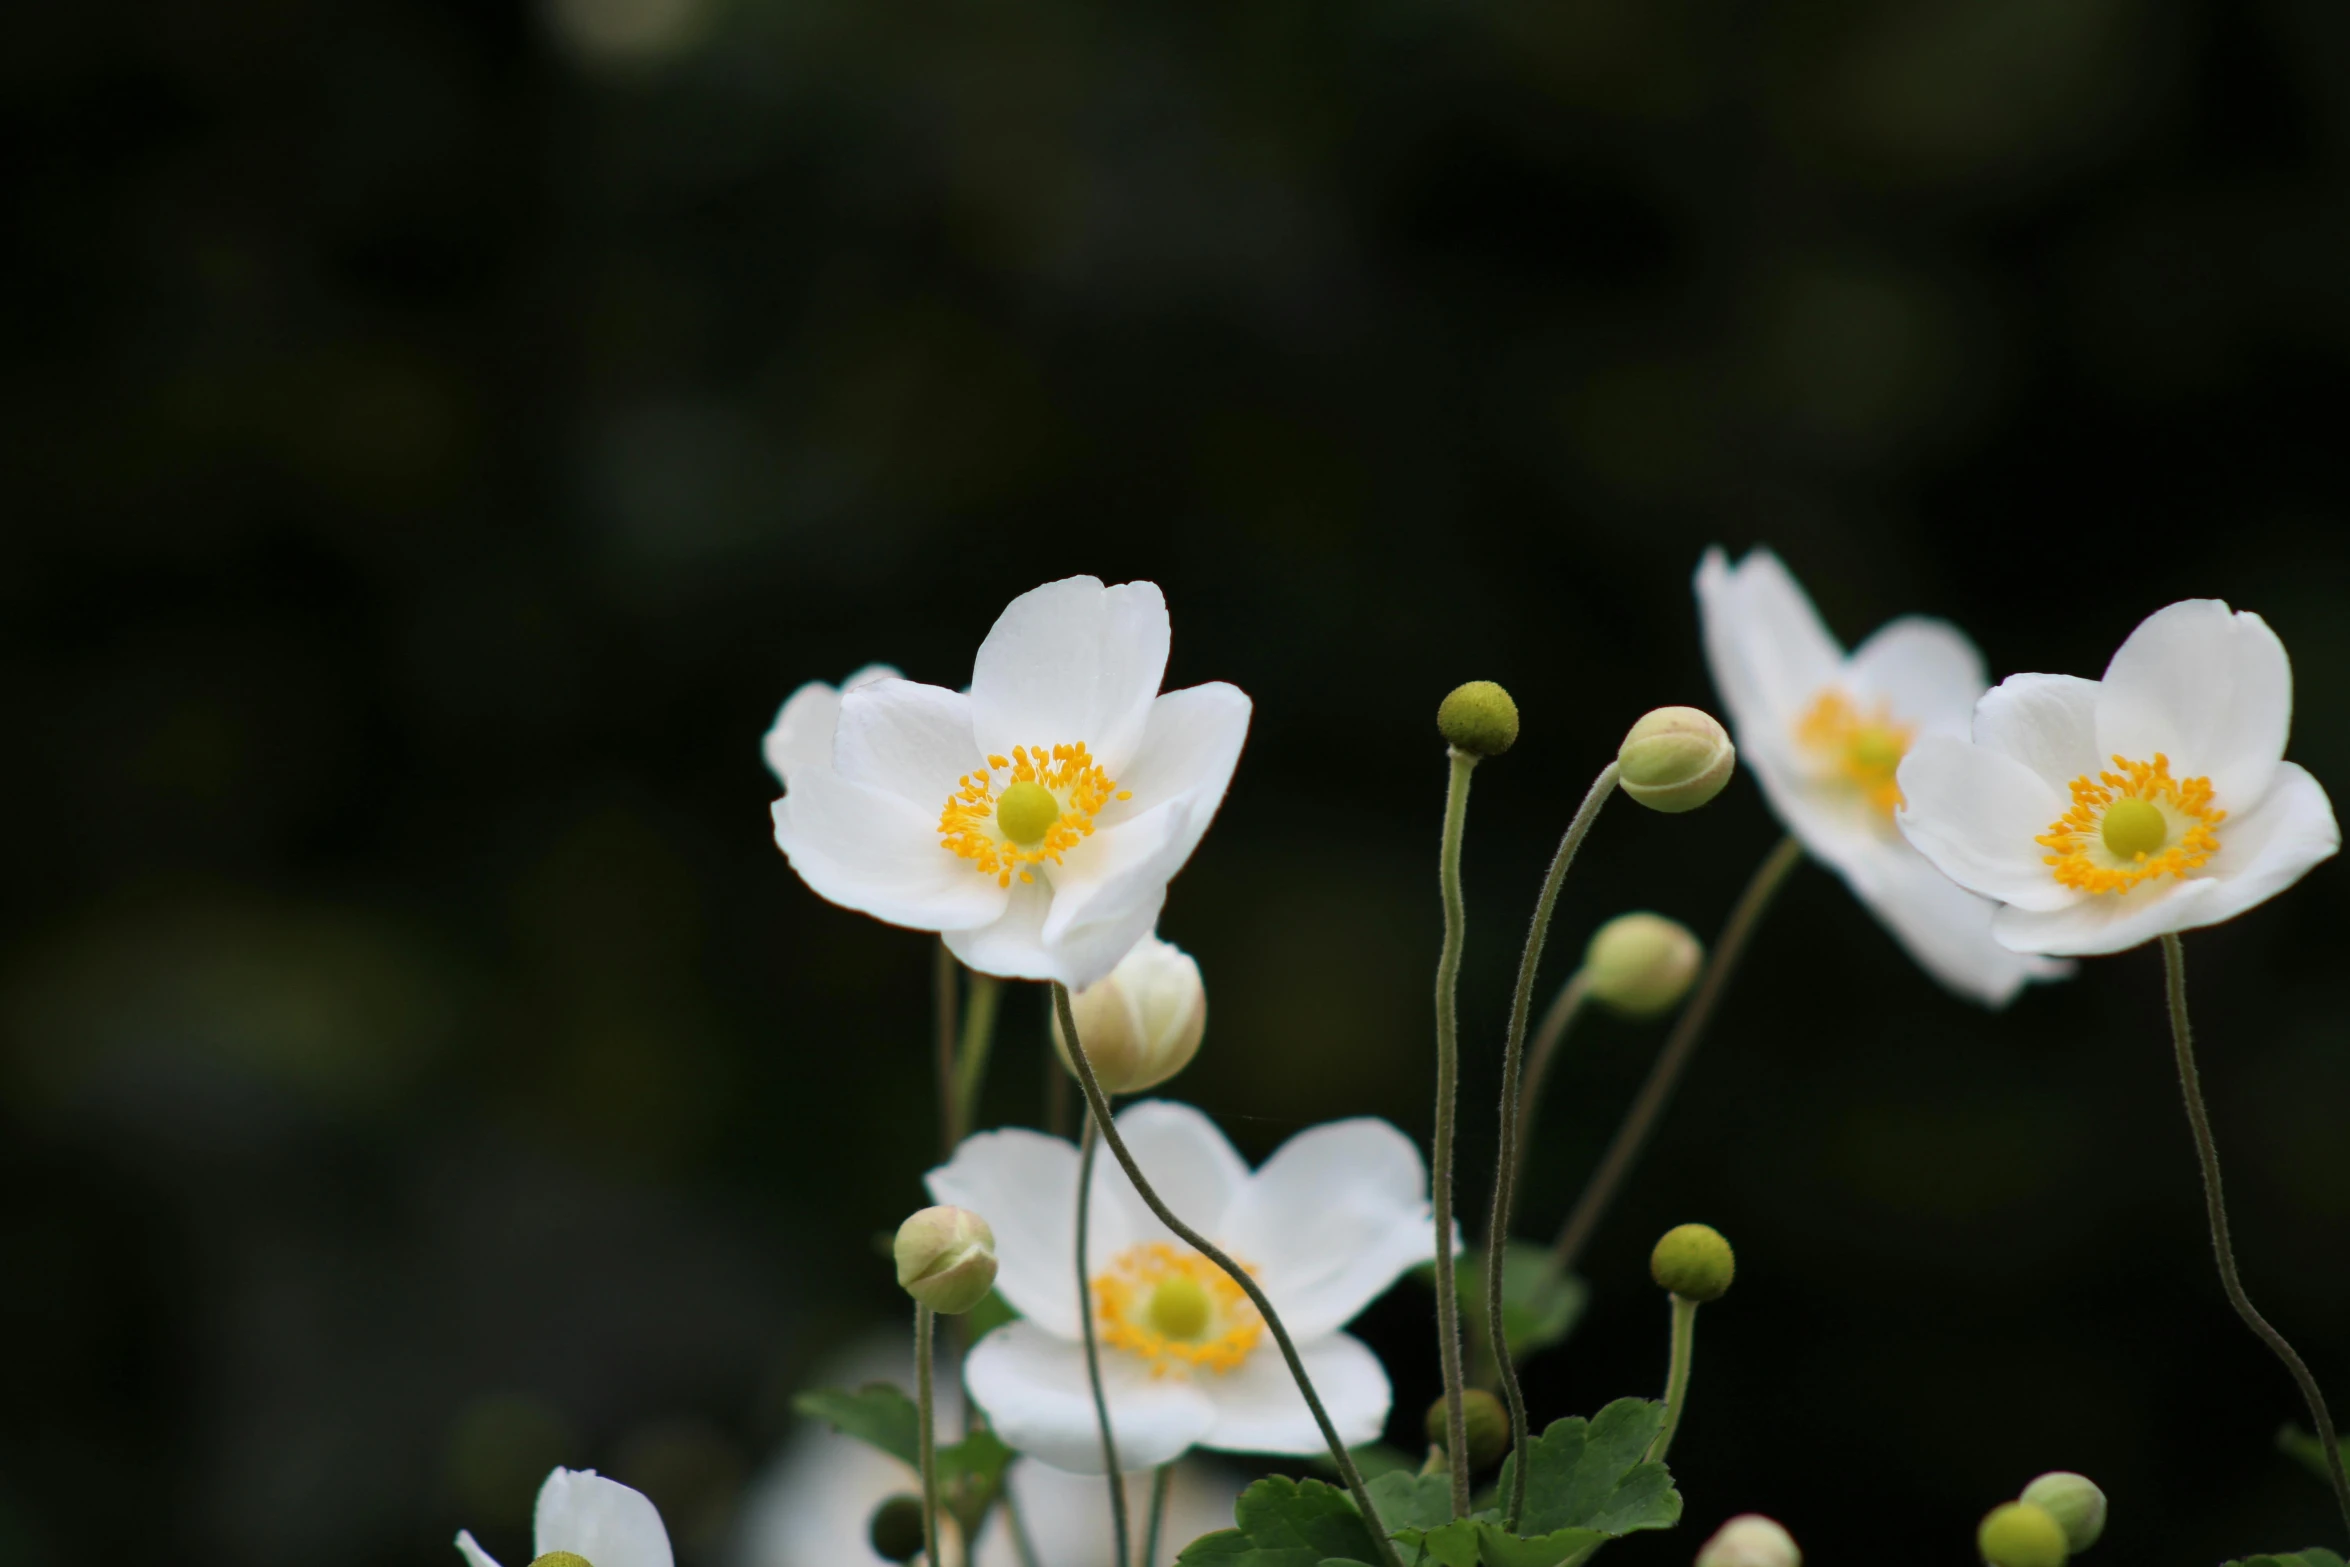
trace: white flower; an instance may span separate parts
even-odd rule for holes
[[[1954,991],[1993,1006],[2005,1005],[2029,979],[2062,977],[2070,966],[2011,952],[1991,937],[1993,905],[1953,884],[1905,842],[1892,820],[1901,797],[1896,771],[1908,748],[1933,735],[1964,736],[1975,701],[1988,685],[1980,653],[1948,622],[1915,616],[1892,620],[1847,655],[1825,627],[1808,598],[1776,556],[1759,548],[1734,567],[1717,547],[1704,555],[1695,579],[1707,656],[1740,752],[1777,816],[1813,856],[1834,869],[1925,970]]]
[[[1984,697],[1973,715],[1972,738],[1921,743],[1900,769],[1902,831],[1953,880],[2000,902],[1993,933],[2018,952],[2086,955],[2119,951],[2157,936],[2226,920],[2281,891],[2340,848],[2340,834],[2327,794],[2303,768],[2282,760],[2291,718],[2291,670],[2284,648],[2264,621],[2216,600],[2190,600],[2159,610],[2129,635],[2099,681],[2043,674],[2014,675]]]
[[[670,1542],[657,1509],[643,1494],[588,1470],[575,1471],[558,1468],[550,1472],[537,1498],[534,1521],[534,1558],[562,1550],[584,1557],[594,1567],[673,1567]],[[475,1542],[469,1532],[459,1532],[456,1545],[471,1567],[499,1567]]]
[[[898,670],[888,665],[872,664],[855,671],[837,688],[814,681],[800,687],[782,705],[762,742],[762,756],[779,782],[788,790],[796,774],[805,768],[831,768],[834,743],[842,702],[846,694],[881,680],[903,678]]]
[[[1072,1013],[1089,1061],[1105,1094],[1132,1094],[1163,1084],[1190,1063],[1205,1035],[1207,1000],[1197,961],[1154,934],[1144,937],[1106,977],[1071,995]],[[1070,1059],[1055,1008],[1048,1013],[1053,1039],[1065,1062]]]
[[[1192,852],[1222,799],[1245,736],[1251,704],[1235,687],[1217,682],[1159,695],[1171,635],[1163,597],[1150,582],[1109,587],[1082,576],[1044,585],[1011,602],[980,646],[967,693],[882,676],[842,691],[828,756],[817,743],[828,702],[824,687],[803,688],[781,713],[767,750],[788,791],[774,806],[775,837],[794,868],[819,896],[894,924],[939,932],[959,959],[981,973],[1085,985],[1107,973],[1154,925],[1168,882]]]
[[[1208,1117],[1183,1104],[1148,1101],[1121,1112],[1116,1122],[1150,1181],[1172,1209],[1251,1272],[1280,1313],[1344,1441],[1355,1446],[1380,1434],[1392,1400],[1387,1377],[1368,1347],[1340,1330],[1404,1271],[1434,1253],[1426,1174],[1415,1145],[1386,1122],[1361,1118],[1314,1127],[1290,1139],[1253,1175]],[[1163,1464],[1194,1445],[1249,1452],[1321,1453],[1324,1442],[1261,1318],[1232,1280],[1157,1222],[1107,1151],[1097,1156],[1085,1271],[1121,1468]],[[964,1381],[1005,1442],[1059,1469],[1099,1474],[1103,1459],[1085,1364],[1073,1238],[1078,1150],[1061,1140],[1015,1128],[971,1137],[927,1181],[936,1199],[987,1210],[998,1234],[998,1290],[1023,1316],[986,1336],[970,1354]]]

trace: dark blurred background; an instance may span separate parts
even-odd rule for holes
[[[1212,987],[1209,1045],[1175,1091],[1214,1112],[1253,1159],[1309,1121],[1368,1111],[1426,1133],[1442,691],[1487,676],[1517,692],[1526,738],[1480,774],[1471,825],[1465,1186],[1482,1193],[1505,987],[1543,858],[1588,779],[1644,706],[1710,699],[1687,581],[1704,544],[1779,548],[1848,642],[1910,610],[1965,623],[1994,668],[2095,672],[2139,617],[2175,597],[2218,594],[2269,617],[2297,659],[2297,758],[2349,788],[2350,12],[2333,0],[1196,0],[985,8],[946,0],[544,0],[544,5],[221,0],[22,10],[0,59],[9,198],[0,436],[0,698],[9,714],[0,1006],[0,1562],[444,1563],[461,1522],[514,1564],[544,1466],[594,1464],[657,1495],[692,1567],[718,1561],[737,1491],[791,1428],[788,1392],[840,1344],[904,1311],[871,1239],[914,1205],[932,1148],[927,941],[820,904],[772,849],[758,736],[790,689],[878,658],[949,685],[1012,593],[1076,571],[1162,582],[1176,617],[1170,684],[1232,679],[1258,702],[1234,792],[1164,917]],[[1774,1512],[1819,1560],[1969,1561],[1973,1520],[2045,1467],[2084,1469],[2115,1498],[2103,1560],[2195,1563],[2337,1539],[2326,1493],[2270,1445],[2299,1402],[2217,1292],[2148,950],[2100,961],[1994,1017],[1937,991],[1826,873],[1807,868],[1784,895],[1634,1188],[1591,1249],[1592,1313],[1530,1378],[1550,1414],[1661,1386],[1666,1316],[1643,1259],[1662,1227],[1702,1216],[1739,1244],[1739,1289],[1706,1317],[1691,1417],[1676,1451],[1691,1528],[1618,1546],[1626,1566],[1681,1562],[1728,1512]],[[2253,1295],[2350,1403],[2350,1052],[2339,942],[2350,894],[2339,865],[2190,948],[2208,1077]],[[1710,933],[1776,830],[1749,781],[1695,818],[1611,812],[1568,889],[1552,973],[1606,914],[1650,905]],[[1525,1229],[1554,1226],[1653,1052],[1659,1029],[1590,1022],[1543,1113]],[[1407,1283],[1365,1320],[1397,1377],[1400,1438],[1434,1388],[1426,1293]],[[1011,997],[988,1118],[1040,1118],[1040,1009]]]

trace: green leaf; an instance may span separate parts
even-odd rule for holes
[[[912,1466],[919,1463],[919,1414],[914,1401],[902,1390],[888,1383],[868,1383],[854,1393],[825,1389],[804,1391],[792,1401],[797,1413],[828,1423],[841,1432],[864,1441]]]
[[[2279,1430],[2276,1440],[2279,1450],[2302,1464],[2323,1483],[2330,1485],[2331,1479],[2326,1461],[2324,1445],[2318,1438],[2289,1422]],[[2350,1465],[2350,1438],[2343,1438],[2337,1443],[2345,1465]]]
[[[1560,1271],[1547,1247],[1512,1240],[1505,1253],[1504,1328],[1514,1360],[1521,1361],[1566,1339],[1579,1319],[1588,1301],[1588,1288],[1579,1277]],[[1491,1370],[1491,1351],[1486,1336],[1487,1310],[1484,1303],[1485,1263],[1483,1251],[1470,1248],[1455,1257],[1456,1280],[1464,1322],[1480,1368]],[[1425,1264],[1414,1272],[1425,1283],[1433,1280],[1433,1267]]]
[[[1276,1475],[1250,1485],[1234,1506],[1237,1528],[1205,1536],[1186,1547],[1176,1560],[1181,1567],[1320,1567],[1325,1561],[1371,1562],[1379,1555],[1369,1529],[1344,1491],[1317,1480],[1293,1480]]]
[[[2317,1548],[2310,1548],[2299,1552],[2257,1555],[2228,1563],[2225,1567],[2345,1567],[2343,1559],[2331,1551]]]
[[[1405,1530],[1433,1530],[1452,1521],[1450,1479],[1443,1473],[1424,1475],[1409,1471],[1393,1471],[1367,1481],[1366,1489],[1380,1518],[1392,1537]]]
[[[1527,1502],[1520,1529],[1529,1538],[1565,1530],[1595,1530],[1610,1538],[1635,1531],[1673,1527],[1680,1519],[1683,1504],[1663,1463],[1645,1462],[1645,1453],[1662,1425],[1664,1407],[1658,1402],[1628,1397],[1611,1403],[1592,1419],[1562,1418],[1529,1443]],[[1497,1486],[1502,1495],[1509,1494],[1519,1453],[1506,1458]]]
[[[1004,1298],[999,1291],[992,1290],[965,1317],[968,1342],[974,1345],[993,1330],[1019,1317],[1019,1313]]]
[[[1613,1535],[1593,1529],[1567,1529],[1532,1538],[1512,1537],[1490,1524],[1484,1526],[1480,1537],[1481,1567],[1557,1567],[1607,1541]]]

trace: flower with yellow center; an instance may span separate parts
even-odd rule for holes
[[[1336,1122],[1301,1132],[1252,1173],[1209,1119],[1189,1106],[1150,1100],[1120,1112],[1117,1123],[1138,1162],[1170,1205],[1249,1270],[1280,1313],[1342,1437],[1351,1445],[1372,1440],[1384,1426],[1392,1398],[1387,1378],[1370,1350],[1341,1329],[1406,1270],[1434,1252],[1426,1172],[1415,1145],[1389,1124],[1371,1119]],[[1305,1455],[1324,1450],[1320,1434],[1262,1321],[1235,1283],[1160,1225],[1112,1160],[1095,1164],[1082,1298],[1093,1318],[1120,1466],[1135,1470],[1164,1463],[1192,1447]],[[935,1200],[986,1212],[997,1234],[998,1289],[1022,1317],[988,1334],[973,1350],[964,1370],[967,1389],[1008,1444],[1058,1469],[1099,1474],[1103,1456],[1085,1361],[1073,1230],[1079,1153],[1069,1142],[1014,1128],[971,1137],[927,1181]]]
[[[2230,918],[2288,886],[2339,848],[2340,836],[2328,797],[2308,772],[2283,758],[2291,718],[2291,669],[2285,649],[2262,618],[2211,599],[2171,604],[2142,623],[2116,652],[2101,681],[2042,674],[2014,675],[1981,699],[1969,739],[1939,739],[1917,746],[1900,769],[1901,829],[1953,881],[1999,901],[1996,938],[2017,952],[2096,955]]]
[[[588,1470],[556,1469],[549,1474],[539,1493],[534,1510],[534,1561],[566,1555],[595,1567],[673,1567],[673,1554],[663,1521],[653,1503],[639,1492]],[[470,1567],[499,1567],[467,1531],[459,1531],[455,1545]]]
[[[1080,577],[1044,585],[1013,600],[980,645],[967,692],[923,685],[868,668],[843,687],[805,686],[784,705],[764,749],[786,791],[772,808],[776,840],[799,875],[823,898],[895,924],[939,932],[963,963],[984,973],[1085,985],[1103,976],[1153,927],[1171,878],[1189,857],[1221,802],[1246,733],[1251,703],[1234,687],[1216,683],[1160,694],[1171,629],[1157,586]]]
[[[1848,654],[1826,628],[1803,590],[1773,553],[1758,549],[1734,565],[1715,548],[1702,559],[1695,580],[1708,662],[1739,750],[1774,812],[1813,856],[1834,870],[1925,970],[1954,991],[1990,1005],[2005,1005],[2028,980],[2063,975],[2066,966],[2009,952],[1991,938],[1994,905],[1952,884],[1904,841],[1893,820],[1903,800],[1897,774],[1904,756],[1926,736],[1964,736],[1973,705],[1987,683],[1980,655],[1961,631],[1943,621],[1908,616],[1885,625]]]

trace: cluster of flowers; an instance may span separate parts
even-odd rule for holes
[[[1198,846],[1228,788],[1250,723],[1250,699],[1225,683],[1161,693],[1171,626],[1157,587],[1072,578],[1022,594],[987,633],[964,691],[917,683],[879,665],[791,695],[766,739],[776,841],[806,885],[832,903],[939,937],[978,987],[1017,978],[1054,987],[1057,1042],[1093,1113],[1082,1143],[1016,1128],[962,1134],[926,1181],[933,1200],[897,1236],[898,1279],[919,1303],[919,1451],[840,1422],[919,1467],[921,1503],[874,1512],[869,1543],[891,1559],[938,1561],[949,1523],[976,1534],[1010,1452],[1073,1475],[1161,1469],[1194,1448],[1333,1457],[1377,1556],[1448,1561],[1479,1538],[1513,1562],[1554,1560],[1520,1531],[1527,1476],[1551,1449],[1597,1452],[1607,1430],[1631,1430],[1615,1494],[1656,1502],[1621,1528],[1552,1520],[1555,1561],[1579,1561],[1611,1534],[1679,1520],[1662,1458],[1682,1412],[1696,1305],[1728,1287],[1728,1245],[1701,1225],[1661,1241],[1653,1264],[1674,1305],[1673,1375],[1663,1405],[1618,1406],[1531,1438],[1499,1309],[1514,1144],[1557,1038],[1586,997],[1644,1016],[1687,1005],[1641,1116],[1652,1116],[1793,847],[1775,853],[1711,959],[1679,924],[1641,912],[1604,926],[1520,1065],[1531,985],[1557,884],[1610,792],[1674,812],[1712,799],[1742,757],[1799,847],[1837,873],[1929,975],[1991,1007],[2074,969],[2070,959],[2164,939],[2178,985],[2176,933],[2234,916],[2289,885],[2340,846],[2327,794],[2284,754],[2292,700],[2286,651],[2259,617],[2204,600],[2164,608],[2129,635],[2099,680],[2023,673],[1992,688],[1973,643],[1941,620],[1897,619],[1847,654],[1775,556],[1711,553],[1695,575],[1705,647],[1730,728],[1692,709],[1660,709],[1635,726],[1570,826],[1539,908],[1512,1021],[1484,1338],[1468,1325],[1508,1403],[1464,1386],[1456,1305],[1447,1090],[1432,1160],[1387,1122],[1355,1118],[1305,1130],[1253,1172],[1206,1114],[1176,1102],[1107,1103],[1164,1084],[1201,1048],[1208,1008],[1198,964],[1154,933],[1170,881]],[[1429,1414],[1429,1467],[1367,1488],[1347,1456],[1386,1430],[1393,1396],[1383,1367],[1346,1326],[1409,1268],[1435,1262],[1448,1396]],[[670,1567],[669,1547],[650,1503],[612,1480],[558,1470],[539,1501],[538,1567]],[[1984,1518],[1977,1543],[1997,1567],[2056,1567],[2103,1529],[2105,1497],[2078,1475],[2052,1474]],[[1458,967],[1457,853],[1469,768],[1515,741],[1517,710],[1498,686],[1459,689],[1438,715],[1454,763],[1444,874],[1450,929],[1438,996],[1440,1073],[1452,1070],[1450,975]],[[941,1479],[929,1375],[931,1320],[996,1301],[1002,1310],[959,1365],[978,1422]],[[1723,1523],[1697,1554],[1702,1567],[1794,1567],[1801,1554],[1780,1524],[1752,1514]],[[1483,1469],[1511,1454],[1491,1510],[1470,1506],[1471,1457]],[[2217,1181],[2182,1032],[2178,1048],[2209,1177]],[[1112,1481],[1119,1562],[1126,1563],[1123,1491]]]

